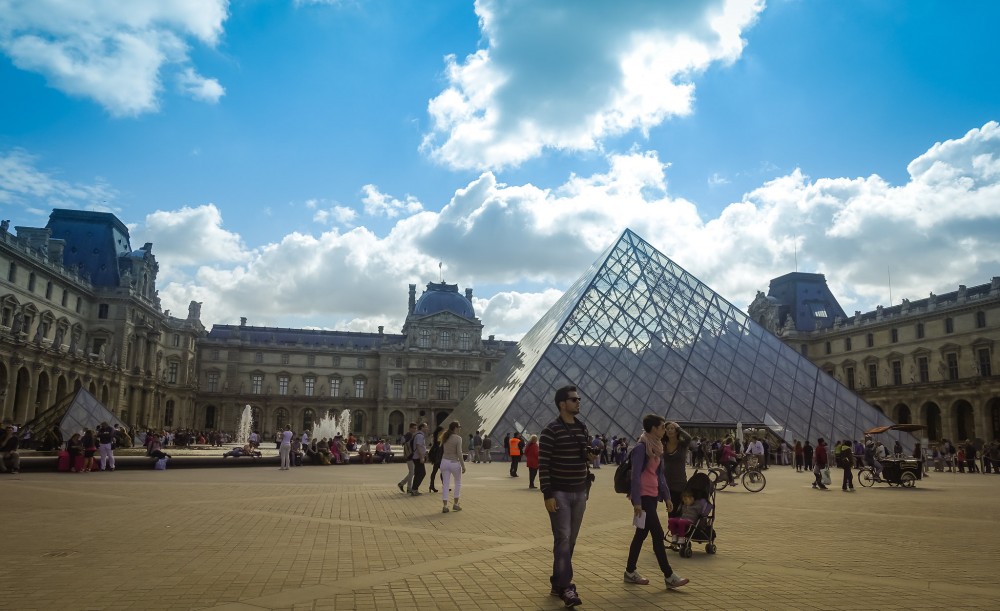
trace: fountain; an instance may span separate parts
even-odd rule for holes
[[[252,431],[253,419],[251,406],[249,404],[244,407],[236,434],[236,441],[241,445],[248,443],[250,435]]]
[[[344,409],[339,416],[329,413],[315,423],[310,437],[317,440],[325,438],[333,439],[338,433],[346,437],[350,432],[350,410]]]

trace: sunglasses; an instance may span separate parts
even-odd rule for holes
[[[569,397],[571,398],[567,398],[566,400],[571,402],[578,403],[582,400],[581,399],[580,397]]]

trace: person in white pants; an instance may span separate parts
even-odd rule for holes
[[[108,469],[111,471],[115,471],[115,462],[112,445],[115,437],[115,430],[106,422],[101,422],[97,430],[98,446],[100,458],[99,466],[101,471]]]
[[[291,440],[293,436],[290,425],[286,425],[285,430],[281,433],[279,450],[280,460],[280,470],[288,470],[290,466],[290,462]]]
[[[462,443],[461,426],[457,421],[453,421],[441,435],[442,457],[441,463],[442,483],[441,489],[443,505],[442,514],[451,511],[461,511],[462,509],[459,503],[460,497],[462,476],[466,469],[462,449]],[[449,511],[448,500],[450,482],[454,478],[452,499],[454,504]]]

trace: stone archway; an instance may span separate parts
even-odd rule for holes
[[[362,410],[355,410],[351,417],[351,432],[356,436],[361,436],[365,435],[366,417],[366,412]]]
[[[216,427],[216,407],[213,405],[207,405],[204,409],[204,428],[208,430],[214,430]]]
[[[9,417],[13,421],[17,423],[23,423],[26,415],[29,403],[31,399],[30,386],[30,376],[27,368],[21,367],[16,375],[12,411]]]
[[[394,436],[402,435],[404,431],[404,415],[401,411],[397,410],[390,413],[388,420],[387,434],[390,436]]]
[[[451,413],[448,411],[438,411],[435,415],[435,426],[444,426],[446,420]]]
[[[927,428],[927,438],[933,442],[942,438],[942,428],[941,411],[938,405],[933,402],[927,402],[922,407],[924,414],[924,423]]]
[[[991,440],[1000,439],[1000,397],[994,397],[987,402],[986,406],[987,414],[989,419],[988,423],[989,435],[987,441]]]
[[[910,408],[907,405],[900,403],[893,408],[893,419],[896,423],[903,424],[908,424],[912,423],[912,416]]]
[[[953,443],[958,443],[966,440],[975,438],[974,410],[971,404],[964,400],[957,400],[952,407],[954,429],[955,433]]]

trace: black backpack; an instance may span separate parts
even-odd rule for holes
[[[627,494],[631,492],[632,473],[631,452],[629,452],[621,464],[616,468],[613,480],[614,482],[614,489],[616,493]],[[645,469],[645,459],[643,466]]]

